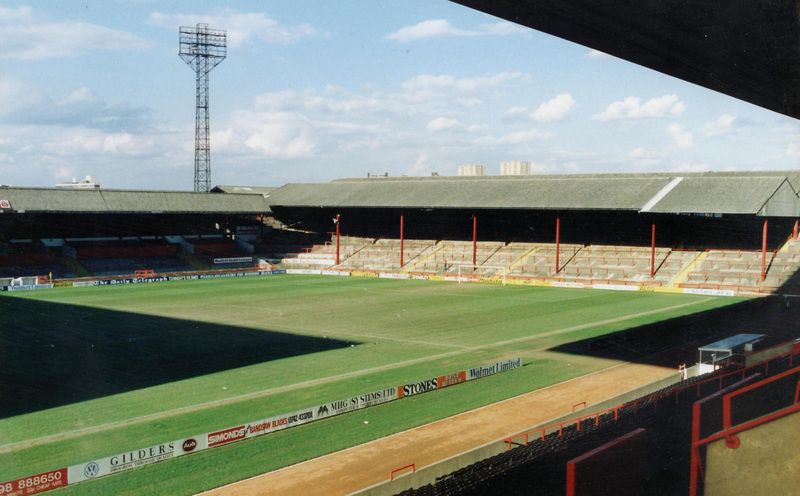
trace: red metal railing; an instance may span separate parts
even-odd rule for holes
[[[416,467],[415,463],[412,463],[392,470],[389,474],[389,478],[390,480],[394,480],[396,474],[410,468],[411,469],[411,473],[415,473],[416,471]]]

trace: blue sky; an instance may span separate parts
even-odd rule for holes
[[[0,184],[43,186],[91,174],[107,187],[188,190],[193,186],[194,73],[177,55],[177,26],[204,22],[229,32],[228,58],[211,73],[212,184],[278,185],[388,172],[392,175],[455,175],[460,164],[479,163],[496,175],[503,160],[530,160],[535,173],[789,169],[800,167],[800,125],[797,121],[577,45],[441,0],[408,0],[211,2],[83,0],[3,4],[0,13]]]

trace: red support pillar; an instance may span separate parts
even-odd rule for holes
[[[556,244],[555,265],[555,269],[557,275],[560,271],[560,217],[556,216]]]
[[[766,256],[767,242],[768,222],[765,217],[763,224],[762,237],[762,248],[761,271],[761,281],[765,280],[766,274]]]
[[[473,266],[477,265],[477,217],[474,213],[472,217],[473,221]]]
[[[652,223],[651,230],[651,265],[650,276],[652,280],[654,278],[655,270],[655,251],[656,231],[656,227],[655,223]]]
[[[340,260],[340,214],[337,213],[334,221],[336,226],[335,228],[336,238],[336,251],[335,264],[339,266]]]
[[[400,261],[399,265],[401,269],[404,265],[404,215],[400,213]]]
[[[793,240],[797,240],[798,238],[798,229],[800,226],[800,221],[796,220],[794,224],[793,232],[792,237]]]

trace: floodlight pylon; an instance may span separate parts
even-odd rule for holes
[[[206,192],[210,190],[211,176],[209,126],[209,72],[226,58],[227,52],[227,36],[225,30],[211,29],[205,23],[199,23],[194,27],[180,26],[179,31],[179,55],[196,73],[196,114],[195,137],[194,192]]]

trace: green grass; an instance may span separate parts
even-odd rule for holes
[[[548,348],[741,301],[733,298],[605,291],[306,276],[283,276],[174,282],[145,285],[58,289],[0,296],[0,447],[17,442],[15,451],[0,453],[0,480],[6,480],[252,420],[505,357],[521,355],[526,366],[516,371],[218,448],[62,490],[63,494],[187,494],[334,451],[610,366],[613,360],[551,352]],[[25,448],[39,438],[83,429],[96,431]],[[203,405],[221,399],[225,404]]]

